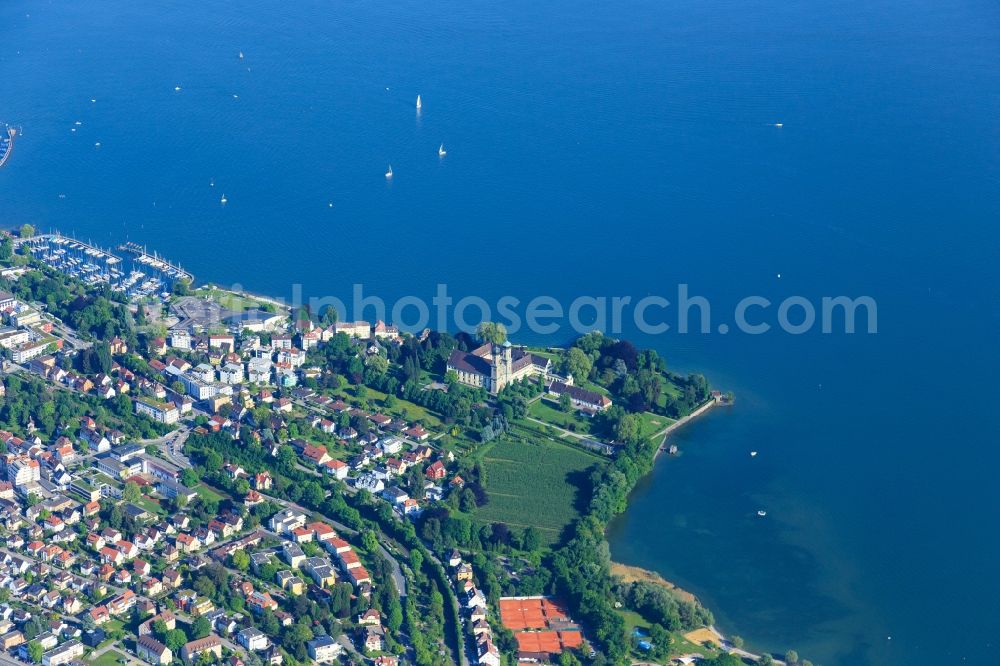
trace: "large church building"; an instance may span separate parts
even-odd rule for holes
[[[485,388],[491,395],[496,395],[508,384],[528,377],[551,375],[551,361],[547,358],[514,347],[508,341],[500,345],[488,343],[468,352],[457,350],[452,351],[446,370],[455,372],[460,382],[469,386]]]

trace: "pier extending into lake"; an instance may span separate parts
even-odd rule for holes
[[[156,270],[171,283],[182,280],[192,283],[194,279],[194,275],[155,253],[149,254],[145,247],[133,242],[127,242],[118,246],[117,250],[134,255],[136,263]]]
[[[7,162],[13,151],[16,136],[18,131],[14,128],[7,128],[7,135],[6,140],[2,142],[6,144],[0,156],[0,168],[2,168]]]

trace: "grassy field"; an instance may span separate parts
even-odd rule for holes
[[[219,289],[213,287],[200,289],[196,293],[201,297],[207,296],[226,309],[236,312],[241,312],[247,309],[257,309],[263,304],[251,298],[244,297],[231,292]]]
[[[670,652],[672,656],[677,656],[694,653],[700,653],[712,657],[718,654],[717,650],[689,641],[681,631],[670,632],[672,640]],[[637,628],[643,635],[648,636],[650,628],[650,623],[637,613],[629,610],[621,609],[617,611],[624,619],[626,628],[626,633],[629,638],[630,644],[634,643],[633,632]],[[633,644],[631,654],[636,660],[648,658],[648,654],[640,650]]]
[[[480,522],[504,522],[513,528],[536,527],[549,545],[558,542],[565,527],[578,516],[589,500],[590,490],[588,478],[590,469],[596,464],[606,464],[602,458],[550,439],[534,436],[527,442],[499,441],[482,448],[478,454],[481,458],[486,475],[486,489],[490,498],[490,503],[476,510],[475,517]]]
[[[135,503],[139,506],[146,510],[159,516],[165,516],[167,512],[160,504],[159,502],[148,497],[143,496]]]
[[[650,412],[645,412],[640,415],[641,423],[641,433],[643,437],[649,437],[663,430],[676,420]]]
[[[126,656],[117,650],[111,649],[105,652],[96,658],[91,660],[90,663],[96,666],[119,666],[119,659],[128,660]]]
[[[532,403],[529,407],[528,413],[532,417],[564,429],[583,434],[590,433],[591,421],[575,412],[569,413],[562,411],[556,403],[546,398],[542,398]]]
[[[200,496],[212,502],[212,500],[221,502],[225,498],[213,489],[203,483],[199,483],[198,485],[194,486],[193,490]]]
[[[444,427],[442,421],[434,414],[424,407],[400,398],[396,399],[395,407],[389,409],[384,407],[384,402],[387,394],[366,386],[366,399],[373,412],[383,413],[409,421],[421,421],[428,429],[441,431]],[[330,392],[335,396],[341,398],[353,405],[358,401],[356,387],[349,386],[342,390]]]

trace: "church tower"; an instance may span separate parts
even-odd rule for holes
[[[501,345],[494,344],[491,346],[490,369],[490,384],[489,389],[490,393],[495,395],[510,382],[513,372],[512,347],[510,341],[506,341]]]

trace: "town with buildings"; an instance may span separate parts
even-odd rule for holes
[[[429,331],[407,335],[388,322],[346,321],[208,287],[191,289],[190,276],[163,259],[140,252],[157,276],[129,276],[115,256],[57,235],[3,238],[0,346],[3,360],[0,406],[0,532],[0,661],[57,664],[266,664],[485,665],[594,659],[599,649],[560,595],[570,592],[549,569],[559,529],[479,516],[490,504],[484,448],[532,434],[566,441],[552,450],[598,468],[610,464],[632,435],[619,423],[620,442],[598,428],[615,413],[613,395],[592,381],[581,387],[570,372],[593,374],[586,363],[574,365],[558,353],[516,347],[501,337],[465,341]],[[656,431],[673,419],[650,420]]]

